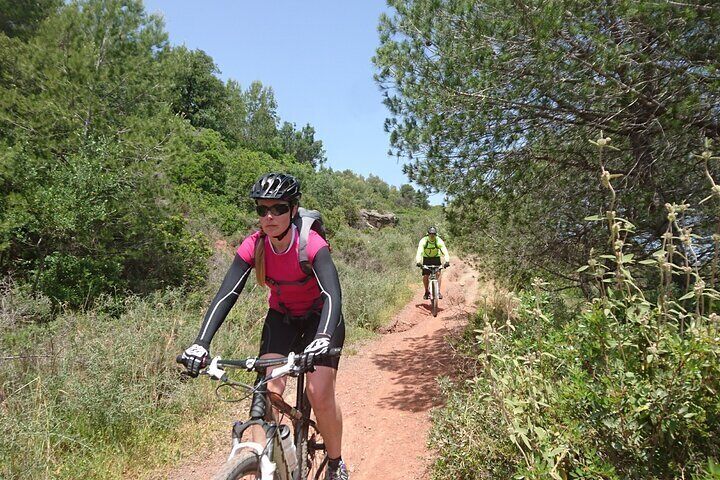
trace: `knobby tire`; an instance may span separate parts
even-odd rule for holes
[[[310,439],[323,441],[319,433],[316,428],[310,426],[309,422],[305,422],[302,428],[299,443],[297,446],[297,452],[300,471],[302,480],[324,480],[327,461],[327,455],[325,450],[309,451],[308,440]],[[310,414],[309,403],[306,398],[305,418],[309,418]]]
[[[226,462],[220,470],[214,475],[213,480],[240,480],[244,479],[249,480],[255,479],[259,480],[262,478],[260,470],[260,460],[256,453],[250,450],[242,451]],[[277,480],[280,478],[277,473],[273,476]]]
[[[308,451],[308,446],[307,441],[303,441],[298,449],[298,454],[301,455],[300,466],[302,474],[302,480],[324,480],[325,476],[327,460],[327,454],[315,452],[313,458],[309,456],[313,454]]]
[[[437,281],[433,280],[431,286],[431,309],[433,317],[436,317],[438,312],[438,294]]]

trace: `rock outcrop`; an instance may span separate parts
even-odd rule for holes
[[[378,229],[389,226],[396,226],[398,223],[398,219],[396,215],[392,213],[381,213],[374,210],[370,210],[360,209],[359,214],[359,228],[367,228]]]

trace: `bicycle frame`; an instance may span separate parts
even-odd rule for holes
[[[428,284],[428,291],[430,295],[431,312],[433,316],[437,316],[438,308],[438,299],[439,287],[438,274],[444,267],[440,265],[424,265],[423,268],[429,271]]]
[[[429,271],[429,291],[433,294],[439,291],[438,284],[438,273],[444,268],[439,265],[424,265],[424,268]],[[432,288],[433,284],[435,287],[434,289]]]

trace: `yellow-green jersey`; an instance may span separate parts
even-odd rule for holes
[[[433,257],[438,258],[442,255],[445,262],[449,262],[449,254],[444,242],[438,235],[436,237],[434,242],[430,240],[429,236],[425,236],[420,240],[416,255],[416,263],[422,263],[423,259]]]

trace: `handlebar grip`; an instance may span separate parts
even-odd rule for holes
[[[185,362],[191,359],[187,358],[183,358],[183,354],[180,354],[176,356],[176,363],[181,365],[187,368],[189,368],[189,364]],[[209,363],[210,360],[207,356],[202,363],[201,362],[200,368],[204,368],[208,366],[210,362]]]

